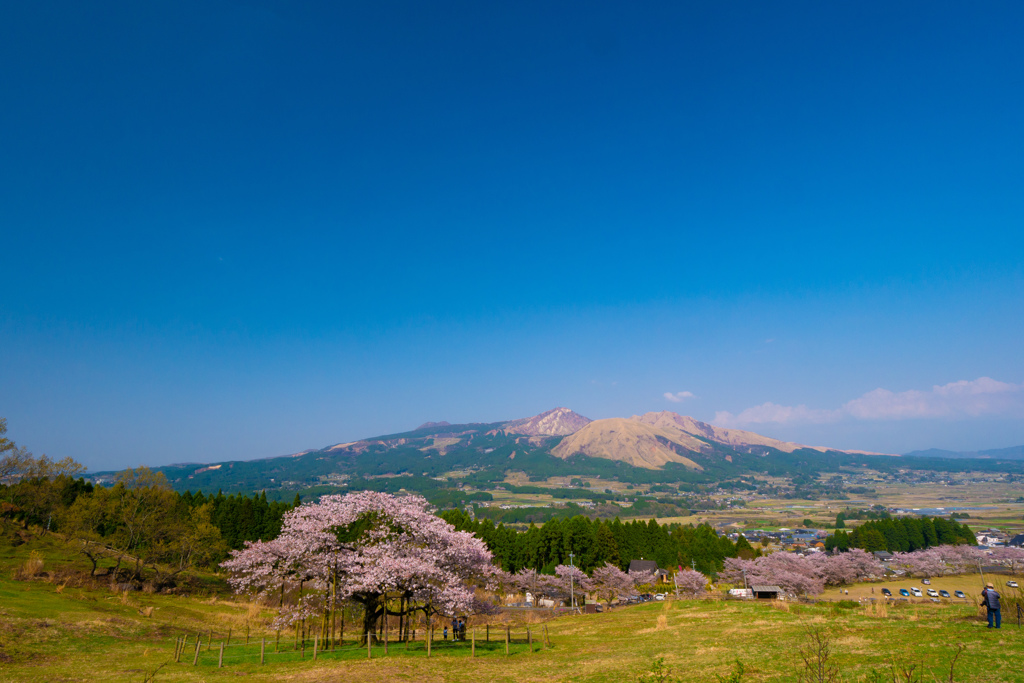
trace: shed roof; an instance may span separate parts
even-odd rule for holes
[[[773,592],[780,593],[783,591],[779,586],[771,585],[752,585],[751,590],[755,593]]]
[[[641,572],[657,572],[659,568],[656,561],[644,560],[631,560],[628,570],[628,573]]]

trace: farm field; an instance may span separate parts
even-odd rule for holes
[[[698,514],[684,517],[658,518],[659,523],[732,525],[737,529],[776,529],[780,527],[802,526],[803,520],[809,518],[819,527],[833,524],[837,513],[847,508],[869,508],[874,505],[905,508],[982,508],[968,510],[969,517],[963,520],[975,529],[994,526],[1018,533],[1024,532],[1024,502],[1016,502],[1021,496],[1020,484],[994,481],[973,481],[973,473],[965,473],[951,478],[955,485],[932,482],[904,482],[889,480],[873,483],[876,493],[870,498],[852,496],[847,500],[825,499],[818,500],[753,497],[747,497],[746,506],[729,509],[703,511]],[[855,526],[860,522],[848,519],[847,526]],[[720,499],[734,498],[732,495],[720,496]],[[625,509],[623,519],[629,516]]]
[[[617,682],[634,680],[660,656],[682,681],[717,681],[716,675],[728,676],[737,658],[746,669],[742,681],[797,681],[800,648],[806,644],[808,628],[825,628],[834,635],[835,660],[841,667],[846,681],[867,680],[872,670],[887,667],[892,659],[915,663],[948,681],[948,666],[958,643],[967,647],[957,664],[955,681],[1024,681],[1019,661],[1024,635],[1007,615],[1002,631],[986,630],[974,604],[907,604],[883,607],[824,601],[812,604],[700,600],[642,604],[593,615],[564,616],[545,622],[553,647],[540,649],[541,624],[533,623],[534,652],[527,651],[522,620],[512,625],[515,643],[506,657],[502,641],[495,642],[501,619],[495,620],[489,644],[478,643],[477,658],[469,657],[469,644],[437,643],[429,660],[420,641],[409,649],[391,642],[388,658],[379,645],[368,662],[361,646],[324,654],[314,663],[310,643],[302,660],[291,648],[291,637],[283,634],[279,655],[269,643],[266,665],[259,664],[259,645],[270,611],[223,594],[191,597],[135,592],[126,594],[98,588],[80,588],[40,579],[20,581],[10,579],[13,564],[29,555],[25,546],[4,553],[0,595],[0,681],[144,681],[165,681],[250,680],[329,681],[460,681],[464,680]],[[171,662],[176,638],[189,635],[189,644],[180,662]],[[218,667],[219,645],[231,628],[233,645],[226,650],[223,669]],[[940,582],[975,587],[977,576],[934,580]],[[45,560],[58,569],[58,545],[45,546]],[[204,633],[198,666],[193,666],[195,634]],[[884,584],[853,586],[851,596],[876,588]],[[482,641],[484,621],[470,622]],[[206,649],[207,634],[214,629],[214,648]],[[246,627],[251,631],[248,649],[242,645]],[[883,585],[921,584],[912,580]]]

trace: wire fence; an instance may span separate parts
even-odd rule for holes
[[[510,656],[536,653],[554,647],[546,624],[538,624],[535,629],[528,626],[516,628],[486,625],[457,632],[446,628],[408,629],[400,635],[388,630],[347,635],[342,632],[339,637],[310,636],[298,629],[294,638],[290,632],[279,631],[261,634],[259,638],[252,637],[247,629],[244,638],[230,631],[223,635],[210,630],[175,638],[171,662],[195,666],[260,665],[275,663],[327,660],[338,661],[396,656],[405,657],[430,657],[435,655],[472,657],[487,656]],[[1024,625],[1024,605],[1018,601],[1009,608],[1020,629]],[[239,642],[231,642],[233,635]]]
[[[535,653],[553,647],[546,624],[537,629],[523,628],[468,629],[457,637],[440,629],[411,631],[396,640],[394,632],[355,634],[346,638],[297,637],[293,639],[283,632],[262,635],[259,639],[246,637],[244,642],[230,643],[231,633],[221,634],[221,640],[210,630],[176,638],[173,645],[172,662],[191,666],[262,665],[273,662],[290,662],[328,660],[347,660],[399,656],[431,657],[436,654],[471,657],[486,656],[509,656]]]

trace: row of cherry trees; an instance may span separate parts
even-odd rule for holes
[[[729,583],[743,585],[745,579],[748,585],[760,584],[779,586],[784,592],[801,595],[821,593],[826,585],[842,585],[869,578],[882,576],[884,572],[882,565],[870,554],[862,550],[856,549],[845,553],[834,554],[816,553],[805,557],[793,553],[777,552],[751,560],[736,558],[727,559],[721,577]]]
[[[858,548],[847,552],[833,554],[817,553],[805,557],[791,553],[777,552],[751,560],[728,558],[721,576],[727,582],[742,585],[745,579],[748,584],[776,585],[788,593],[814,595],[822,592],[825,586],[838,586],[884,576],[885,568],[869,553]],[[984,550],[968,545],[942,545],[911,552],[895,553],[889,567],[903,571],[912,576],[927,577],[975,571],[980,564],[1000,563],[1016,569],[1024,565],[1024,548],[1002,548]]]
[[[529,593],[535,601],[546,598],[554,601],[569,600],[571,595],[580,596],[590,593],[609,605],[617,599],[643,591],[652,590],[657,578],[653,572],[627,573],[610,563],[594,569],[589,576],[578,567],[558,564],[553,575],[546,575],[529,568],[515,573],[496,571],[494,585],[499,594],[511,595],[521,593]],[[675,582],[681,593],[691,597],[705,593],[708,581],[704,574],[687,568],[675,574]]]

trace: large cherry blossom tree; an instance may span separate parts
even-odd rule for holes
[[[692,597],[697,597],[706,592],[707,584],[707,578],[703,573],[687,568],[676,573],[674,579],[675,586],[685,595]]]
[[[613,601],[625,594],[630,594],[634,592],[636,586],[634,578],[614,565],[607,564],[594,569],[591,578],[592,584],[591,588],[598,598],[610,606]]]
[[[236,591],[271,596],[281,590],[282,623],[291,623],[298,619],[323,617],[323,632],[332,631],[337,606],[346,600],[363,606],[363,634],[373,634],[379,619],[386,614],[406,617],[416,611],[447,614],[473,611],[480,606],[474,601],[474,585],[485,582],[492,573],[491,555],[482,541],[467,532],[460,532],[433,513],[424,497],[411,495],[398,497],[381,493],[367,491],[322,497],[317,503],[303,505],[286,514],[279,537],[273,541],[249,543],[222,565],[233,573],[231,581]],[[284,587],[288,583],[299,583],[301,597],[294,609],[283,608]]]

